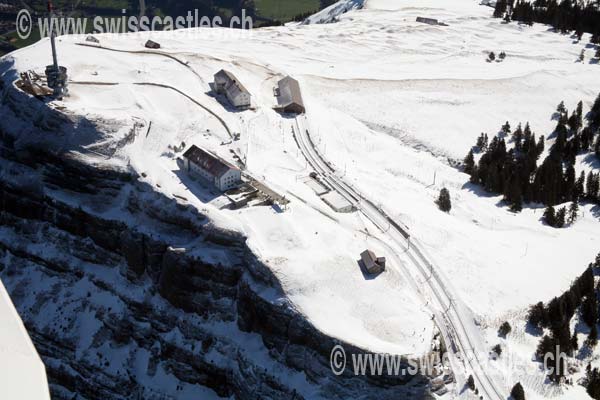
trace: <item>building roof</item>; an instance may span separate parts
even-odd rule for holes
[[[278,84],[279,95],[277,98],[279,106],[283,108],[287,107],[291,104],[295,104],[299,105],[304,109],[304,105],[298,81],[289,76],[287,76],[279,81]]]
[[[212,175],[220,178],[223,175],[230,170],[238,170],[240,169],[213,154],[194,145],[192,145],[182,156],[197,165]]]
[[[219,80],[223,80],[225,83],[225,90],[229,92],[230,96],[236,97],[238,93],[243,93],[250,95],[249,92],[242,83],[238,81],[236,77],[230,72],[223,69],[215,74],[215,81]]]
[[[367,249],[361,253],[361,258],[363,262],[364,262],[367,267],[369,263],[370,264],[375,263],[375,262],[377,259],[376,255],[372,251]]]
[[[147,40],[146,44],[145,42],[145,47],[150,48],[157,49],[161,47],[159,43],[156,42],[151,40]]]
[[[367,249],[361,253],[361,259],[367,271],[372,272],[379,270],[381,270],[382,266],[379,262],[385,263],[385,259],[383,257],[377,258],[375,254],[370,250]]]

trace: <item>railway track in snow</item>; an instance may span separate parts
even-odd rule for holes
[[[405,253],[415,267],[417,271],[406,271],[412,279],[416,291],[425,299],[431,299],[431,307],[436,323],[447,345],[448,349],[454,358],[451,362],[455,371],[458,363],[462,363],[466,370],[470,370],[481,395],[490,400],[502,400],[506,399],[492,377],[488,375],[484,369],[484,360],[480,359],[478,353],[485,354],[485,350],[475,338],[480,335],[475,325],[473,316],[460,301],[452,294],[450,289],[433,265],[428,259],[417,240],[412,239],[407,227],[391,218],[388,214],[351,185],[338,176],[335,169],[317,150],[304,123],[305,116],[300,116],[295,119],[295,130],[296,142],[307,161],[324,182],[350,202],[390,240],[384,244],[394,255],[399,260]],[[421,280],[424,287],[418,287]]]

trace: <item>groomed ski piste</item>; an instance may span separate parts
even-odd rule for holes
[[[241,33],[219,29],[119,35],[97,35],[101,47],[82,46],[86,37],[66,36],[58,38],[60,61],[70,72],[70,97],[50,105],[71,116],[91,121],[104,128],[102,137],[74,136],[66,132],[53,138],[21,135],[21,142],[45,140],[56,149],[75,151],[93,163],[132,168],[158,191],[199,208],[217,225],[245,233],[251,248],[273,271],[285,287],[287,300],[323,332],[371,351],[417,357],[428,353],[435,329],[457,347],[450,358],[459,384],[444,397],[470,397],[462,387],[469,373],[474,375],[481,394],[487,399],[506,398],[513,384],[521,380],[528,398],[588,399],[582,386],[558,388],[547,383],[538,363],[531,360],[539,338],[525,333],[525,316],[529,305],[561,294],[599,252],[598,209],[582,206],[582,217],[569,229],[556,230],[539,222],[544,208],[527,207],[519,214],[510,213],[500,199],[468,185],[468,177],[452,165],[464,157],[482,131],[493,136],[504,122],[529,122],[537,135],[547,135],[555,128],[551,113],[562,99],[570,109],[581,99],[588,110],[600,89],[599,65],[575,62],[587,42],[553,32],[545,25],[505,24],[491,17],[492,10],[471,0],[367,0],[361,7],[336,16],[339,21],[331,24],[296,24]],[[189,179],[176,162],[180,142],[209,149],[230,161],[245,160],[245,172],[291,200],[285,211],[267,207],[250,207],[234,211],[223,209],[226,200],[204,184]],[[253,95],[254,109],[236,112],[209,94],[213,74],[223,68],[232,71]],[[18,73],[31,69],[41,74],[49,59],[49,42],[45,40],[3,58],[0,70],[5,81],[17,79]],[[273,86],[287,74],[299,80],[307,111],[297,119],[274,112]],[[305,182],[311,172],[358,208],[350,214],[335,213]],[[373,279],[364,275],[356,262],[366,247],[389,258],[386,272]],[[502,341],[506,355],[527,371],[504,370],[501,362],[481,358]],[[433,202],[443,186],[450,190],[454,206],[450,214],[441,213]],[[497,328],[507,319],[514,328],[509,339],[497,338]],[[502,64],[485,62],[489,51],[508,53]],[[449,26],[431,26],[414,21],[419,16],[438,19]],[[142,45],[149,37],[161,43],[161,51],[144,50]],[[147,128],[132,140],[124,140],[136,122]],[[597,354],[590,354],[580,365],[598,366]],[[583,159],[577,165],[585,170],[599,167]],[[4,121],[1,127],[14,130],[18,121]],[[240,141],[231,141],[233,133],[240,133]]]

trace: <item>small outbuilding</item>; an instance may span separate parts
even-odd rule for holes
[[[386,267],[386,261],[385,257],[376,257],[375,253],[367,249],[361,253],[361,260],[366,270],[371,274],[376,274],[380,273],[384,271]]]
[[[149,40],[145,43],[145,47],[147,48],[154,49],[159,49],[161,48],[160,44],[151,40]]]
[[[238,187],[241,182],[241,170],[217,156],[209,152],[194,145],[192,145],[183,155],[183,163],[184,169],[193,175],[198,176],[208,181],[218,189],[224,191]]]
[[[430,25],[447,26],[447,24],[440,22],[436,19],[423,17],[417,17],[416,20],[416,22],[428,24]]]
[[[214,89],[217,93],[226,95],[227,98],[232,105],[237,108],[249,108],[251,105],[251,94],[239,80],[229,71],[223,69],[214,75]]]
[[[417,17],[416,20],[416,22],[418,22],[433,25],[438,25],[438,21],[437,19],[421,17]]]
[[[321,197],[322,200],[336,212],[341,213],[352,213],[355,209],[352,203],[336,191],[326,191]]]
[[[289,76],[287,76],[278,82],[278,85],[275,89],[275,94],[278,104],[275,108],[276,110],[281,112],[301,114],[305,112],[305,108],[302,97],[298,81]]]

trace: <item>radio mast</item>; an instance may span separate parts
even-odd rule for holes
[[[53,64],[47,66],[45,71],[48,87],[52,88],[54,97],[60,100],[67,95],[67,71],[66,67],[59,66],[58,61],[55,38],[56,36],[54,18],[54,9],[52,0],[48,0],[47,4],[49,16],[50,38],[52,53]]]

